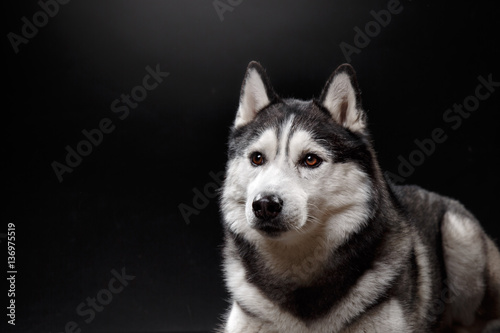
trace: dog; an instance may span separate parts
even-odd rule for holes
[[[280,98],[275,92],[265,71],[258,62],[250,62],[242,84],[238,110],[229,137],[226,173],[220,196],[220,206],[224,229],[223,270],[231,304],[218,331],[228,333],[276,332],[281,333],[334,332],[500,332],[500,255],[497,245],[487,236],[474,216],[457,201],[414,186],[397,186],[385,177],[378,163],[367,127],[367,117],[362,108],[359,89],[354,69],[348,64],[340,65],[330,77],[319,98],[307,101]]]

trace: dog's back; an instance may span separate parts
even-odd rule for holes
[[[485,234],[476,218],[457,201],[425,190],[417,186],[393,186],[392,190],[401,206],[402,210],[406,212],[408,219],[416,229],[427,250],[433,281],[432,303],[429,312],[429,318],[436,317],[441,318],[441,327],[469,327],[468,332],[481,332],[489,320],[494,319],[500,320],[500,255],[498,249],[491,239]]]

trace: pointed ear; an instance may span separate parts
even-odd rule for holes
[[[277,100],[278,98],[271,86],[270,81],[261,65],[257,62],[253,61],[248,65],[243,83],[241,89],[239,106],[234,124],[234,128],[240,127],[252,121],[260,110]]]
[[[351,65],[347,64],[343,64],[338,67],[329,79],[323,91],[319,100],[320,104],[328,110],[335,121],[341,125],[355,132],[363,132],[365,128],[365,114],[361,107],[360,93],[357,82],[355,72]]]

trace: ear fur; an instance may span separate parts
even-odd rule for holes
[[[320,104],[328,110],[335,121],[341,125],[355,132],[363,132],[365,128],[365,114],[361,107],[361,100],[355,72],[352,66],[348,64],[342,64],[336,69],[327,82],[319,99]]]
[[[259,111],[274,102],[278,98],[273,89],[263,67],[257,61],[252,61],[248,65],[241,89],[239,105],[235,121],[234,122],[234,128],[238,128],[251,122],[255,118]]]

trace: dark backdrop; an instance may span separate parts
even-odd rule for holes
[[[54,6],[55,0],[4,2],[5,103],[4,150],[3,156],[6,209],[2,210],[1,233],[6,234],[8,222],[16,225],[16,326],[8,329],[15,332],[63,332],[66,325],[76,326],[84,332],[143,332],[208,331],[216,326],[227,306],[220,266],[221,228],[216,198],[210,197],[218,183],[212,178],[225,168],[226,138],[237,107],[241,82],[248,62],[256,59],[266,67],[277,92],[284,97],[317,98],[330,73],[340,64],[349,60],[356,69],[375,144],[383,168],[405,180],[461,200],[479,219],[492,237],[500,238],[497,210],[499,202],[498,150],[499,90],[474,105],[480,75],[486,80],[500,81],[497,8],[492,1],[462,1],[451,5],[429,0],[402,1],[395,9],[386,1],[129,1],[72,1]],[[447,139],[426,156],[421,154],[415,140],[426,141],[435,128],[442,128]],[[467,118],[442,119],[448,109],[466,101],[473,110]],[[61,170],[70,149],[78,149],[88,156],[70,158],[73,168]],[[151,91],[140,88],[149,71],[169,72],[146,82]],[[136,105],[131,99],[127,114],[121,96],[133,93],[141,101]],[[410,171],[399,165],[411,157],[419,165]],[[91,300],[96,298],[105,304],[91,316]],[[2,237],[2,270],[6,273],[6,239]],[[122,288],[115,275],[126,274],[129,279]],[[84,130],[93,135],[94,144],[86,146]],[[2,308],[8,306],[4,278]],[[355,36],[368,27],[371,37]],[[193,213],[184,218],[179,205]],[[351,50],[347,59],[340,45]],[[108,133],[92,131],[102,125]],[[395,13],[383,16],[389,5]],[[39,14],[44,6],[51,15]],[[59,180],[54,165],[63,173]],[[2,326],[9,319],[2,313]],[[479,88],[484,96],[488,88]],[[40,27],[33,29],[33,19]],[[209,198],[198,194],[207,191]]]

